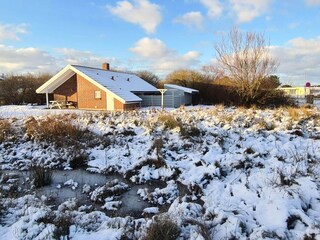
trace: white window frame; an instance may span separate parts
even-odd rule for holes
[[[97,90],[99,91],[94,91],[94,98],[97,99],[101,99],[102,98],[101,95],[101,91]]]

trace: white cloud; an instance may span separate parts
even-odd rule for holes
[[[126,1],[118,1],[116,6],[107,5],[107,8],[111,13],[128,22],[139,25],[141,27],[148,33],[154,33],[157,27],[161,23],[162,18],[159,5],[152,3],[147,0],[133,0],[133,3]]]
[[[129,50],[136,54],[145,58],[162,58],[162,57],[170,54],[170,51],[162,41],[158,39],[145,37],[136,42],[134,46]]]
[[[20,24],[16,25],[12,24],[0,24],[0,42],[4,40],[14,40],[18,41],[21,39],[17,36],[20,34],[27,34],[27,25],[25,24]]]
[[[117,59],[109,57],[100,56],[89,51],[81,51],[73,49],[63,48],[55,50],[58,56],[54,56],[47,52],[40,49],[31,47],[27,48],[15,48],[11,46],[0,45],[0,74],[5,73],[24,73],[28,72],[32,73],[43,72],[56,73],[60,69],[68,64],[82,65],[100,68],[103,62],[110,62],[112,68],[120,68],[117,66],[121,64]]]
[[[309,82],[320,84],[320,57],[319,59],[320,51],[320,37],[312,39],[296,38],[291,40],[287,42],[286,46],[275,46],[271,47],[271,51],[275,57],[279,59],[280,63],[278,70],[278,74],[282,76],[282,80],[287,83],[291,83],[297,85],[304,85],[305,81],[311,81]]]
[[[202,14],[200,12],[196,12],[192,11],[194,12],[189,12],[181,16],[180,16],[175,19],[174,20],[175,23],[180,23],[189,27],[194,27],[200,29],[202,29],[203,25],[203,21],[204,21]]]
[[[222,14],[223,10],[223,8],[221,2],[218,0],[200,0],[200,3],[208,9],[208,16],[212,18],[216,18],[220,16]]]
[[[239,23],[249,22],[251,21],[262,14],[267,10],[271,0],[258,0],[260,1],[254,0],[232,0],[230,1],[231,5],[231,12],[233,12],[236,16],[238,24]]]
[[[62,65],[71,64],[76,65],[80,65],[100,68],[102,64],[102,63],[107,62],[111,63],[111,61],[113,65],[110,67],[115,67],[115,63],[116,64],[120,63],[114,58],[108,57],[104,57],[91,52],[92,51],[82,51],[74,49],[66,48],[60,48],[55,50],[61,55],[59,59],[62,63]]]
[[[320,0],[306,0],[306,3],[311,6],[313,6],[320,5]]]
[[[15,72],[13,73],[22,72],[46,72],[51,70],[49,69],[57,69],[56,60],[46,52],[39,49],[30,47],[28,48],[15,48],[10,46],[0,45],[0,65],[1,73],[6,73]]]
[[[144,68],[148,67],[152,71],[158,74],[163,75],[168,73],[174,70],[182,68],[191,68],[196,67],[199,62],[200,53],[196,51],[190,51],[186,53],[181,55],[175,51],[167,47],[161,40],[154,38],[146,38],[139,39],[131,49],[129,50],[136,54],[139,60],[144,63],[148,63],[146,64],[150,66],[144,66]]]

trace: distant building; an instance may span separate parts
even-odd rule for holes
[[[5,80],[5,75],[2,73],[0,76],[0,81]]]
[[[320,87],[285,87],[283,88],[281,87],[277,89],[284,91],[288,96],[295,98],[304,98],[308,95],[320,96]]]

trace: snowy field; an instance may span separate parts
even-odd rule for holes
[[[1,197],[0,239],[52,239],[63,236],[73,239],[118,239],[141,239],[146,235],[151,224],[158,215],[167,215],[177,223],[181,230],[179,239],[320,239],[320,117],[318,108],[283,108],[272,110],[229,108],[221,106],[207,106],[173,109],[162,112],[157,109],[143,109],[139,111],[119,113],[109,113],[94,111],[66,110],[50,110],[43,107],[23,106],[0,106],[0,121],[7,121],[12,127],[11,133],[0,143],[1,193],[6,193]],[[86,132],[86,138],[79,138],[79,152],[86,155],[89,163],[82,168],[90,172],[90,178],[100,178],[96,185],[92,179],[85,185],[86,179],[75,181],[71,174],[71,158],[75,156],[71,148],[65,147],[63,143],[53,145],[50,141],[38,139],[28,132],[28,123],[38,124],[48,118],[71,122]],[[32,181],[25,175],[17,177],[19,173],[27,171],[34,164],[65,171],[65,176],[61,184],[56,184],[54,188],[67,188],[71,191],[81,188],[81,192],[91,201],[92,205],[80,205],[75,198],[53,204],[49,195],[36,194],[39,190],[27,187]],[[117,212],[121,210],[121,195],[129,191],[134,189],[139,200],[150,204],[137,215],[120,216]],[[118,180],[108,180],[105,185],[101,183],[101,175],[119,175]],[[119,194],[104,198],[102,193],[111,189]],[[159,183],[158,187],[148,188],[148,183]],[[13,189],[18,193],[14,197],[8,193]],[[67,226],[66,230],[58,226]]]

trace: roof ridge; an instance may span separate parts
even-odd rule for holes
[[[70,66],[77,67],[82,67],[86,68],[95,69],[97,70],[110,72],[117,73],[122,73],[132,75],[137,75],[134,73],[121,71],[107,70],[101,68],[93,67],[86,66],[82,65],[73,64]]]

